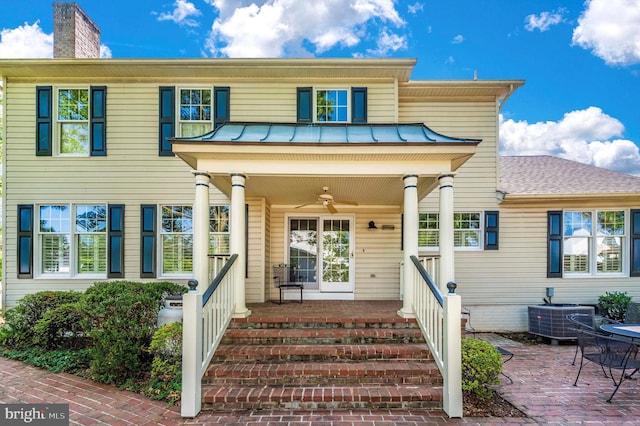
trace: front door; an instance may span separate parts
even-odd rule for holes
[[[289,219],[289,264],[294,267],[298,279],[304,283],[305,290],[315,290],[322,293],[354,293],[353,231],[353,218],[348,216],[333,216],[307,217],[293,217]]]

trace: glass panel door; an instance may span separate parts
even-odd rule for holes
[[[321,236],[322,254],[322,273],[320,285],[321,292],[353,292],[354,287],[353,282],[352,242],[351,227],[351,219],[331,217],[332,218],[322,218],[322,232]]]
[[[298,279],[303,282],[305,289],[317,290],[319,288],[317,275],[318,255],[318,218],[291,218],[289,224],[290,228],[289,237],[289,258],[290,266],[295,269]]]

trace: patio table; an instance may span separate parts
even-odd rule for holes
[[[606,332],[620,336],[631,338],[634,342],[637,341],[640,343],[640,324],[604,324],[600,326],[600,329]]]

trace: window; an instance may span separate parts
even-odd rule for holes
[[[477,211],[472,213],[454,213],[454,247],[461,249],[481,249],[482,224],[481,220],[482,214]],[[419,214],[418,233],[418,245],[420,249],[437,250],[439,246],[439,213],[423,213]]]
[[[348,112],[348,90],[319,90],[316,91],[316,122],[347,122]]]
[[[230,121],[230,87],[200,88],[178,88],[177,93],[178,100],[176,100],[176,88],[172,86],[160,86],[159,91],[159,156],[173,156],[172,148],[169,139],[175,136],[182,137],[193,137],[203,135],[217,128],[226,122]],[[176,117],[176,107],[178,112],[178,117]]]
[[[210,255],[219,254],[229,254],[230,252],[229,206],[210,206],[210,238],[209,253]]]
[[[314,90],[312,87],[297,87],[296,100],[297,114],[296,119],[298,123],[310,123],[314,122],[323,123],[366,123],[368,107],[367,102],[367,87],[357,87],[341,89],[325,89],[323,88],[315,89],[315,97],[313,96]]]
[[[56,204],[58,205],[39,205],[38,215],[39,275],[87,276],[105,277],[107,272],[107,205]]]
[[[211,89],[180,89],[179,94],[179,136],[186,137],[199,136],[207,133],[211,131],[213,127],[212,122],[212,93]]]
[[[191,205],[171,205],[161,207],[160,246],[162,263],[161,268],[161,274],[167,276],[176,276],[190,274],[193,270],[193,210]],[[210,206],[209,213],[209,254],[229,254],[230,250],[229,206]]]
[[[58,88],[54,91],[52,86],[37,86],[36,91],[36,156],[50,156],[54,154],[62,156],[106,156],[106,87],[100,86],[94,86],[87,88]],[[51,94],[55,92],[55,102]]]
[[[59,151],[61,155],[68,154],[72,155],[76,154],[85,155],[89,154],[89,93],[88,89],[58,89],[58,100],[57,111],[59,139]]]
[[[626,249],[625,222],[625,212],[621,210],[604,210],[602,211],[564,211],[563,216],[563,240],[562,244],[563,260],[563,273],[569,275],[575,274],[579,275],[619,274],[623,272],[623,257]]]

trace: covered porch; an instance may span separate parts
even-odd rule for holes
[[[195,229],[194,254],[194,276],[202,290],[210,282],[206,250],[199,249],[198,242],[206,245],[208,229],[206,208],[209,204],[209,187],[214,186],[230,199],[230,232],[231,252],[238,254],[239,268],[262,263],[264,274],[258,301],[267,301],[274,297],[270,292],[273,264],[293,264],[301,273],[307,299],[351,300],[370,299],[377,285],[395,288],[394,293],[378,293],[378,298],[407,298],[400,284],[405,268],[411,268],[409,256],[418,254],[418,202],[437,187],[440,194],[440,289],[446,289],[446,283],[455,280],[453,262],[453,234],[447,221],[452,216],[454,200],[453,189],[455,171],[473,155],[479,140],[452,138],[434,132],[422,124],[310,125],[305,124],[227,123],[211,133],[198,137],[172,140],[174,153],[193,168],[196,181],[194,212]],[[266,241],[257,259],[255,252],[249,260],[247,253],[249,227],[263,231]],[[246,293],[237,295],[236,315],[247,315],[247,292],[257,292],[238,279],[237,287],[242,287]],[[248,218],[247,203],[257,201],[263,210]],[[372,239],[372,229],[378,229],[375,248],[363,243]],[[379,275],[369,266],[386,264]],[[314,234],[308,241],[301,241],[306,231]],[[403,315],[412,315],[408,306],[403,306]],[[339,231],[342,241],[330,241]],[[249,301],[256,301],[255,294],[250,293]],[[377,259],[370,254],[377,251]]]
[[[453,418],[461,414],[460,361],[460,298],[455,293],[453,216],[455,171],[474,154],[479,140],[450,138],[432,131],[423,124],[333,125],[227,123],[209,134],[194,138],[172,139],[174,153],[193,168],[195,181],[193,264],[194,279],[190,284],[191,291],[185,296],[184,341],[183,350],[183,415],[199,411],[199,383],[231,319],[256,318],[247,302],[248,252],[251,225],[263,239],[251,261],[262,263],[265,271],[274,263],[290,263],[303,245],[294,245],[292,231],[299,223],[294,221],[315,222],[315,247],[304,251],[315,254],[316,275],[308,275],[304,284],[318,282],[317,298],[330,301],[349,300],[355,304],[367,302],[361,293],[376,275],[356,274],[353,266],[364,259],[367,248],[358,246],[358,237],[373,212],[387,211],[399,218],[396,247],[381,245],[378,263],[393,264],[397,271],[392,283],[398,290],[394,316],[417,320],[444,378],[444,408]],[[211,282],[208,257],[210,189],[212,185],[230,199],[230,259]],[[438,284],[434,282],[418,258],[418,202],[437,188],[439,194],[439,255]],[[259,200],[260,210],[249,221],[247,204]],[[341,273],[333,275],[325,270],[334,266],[342,268]],[[391,305],[382,303],[386,312]],[[322,302],[314,301],[314,305],[322,307]],[[298,305],[304,310],[309,303]],[[264,281],[271,281],[268,272]]]

